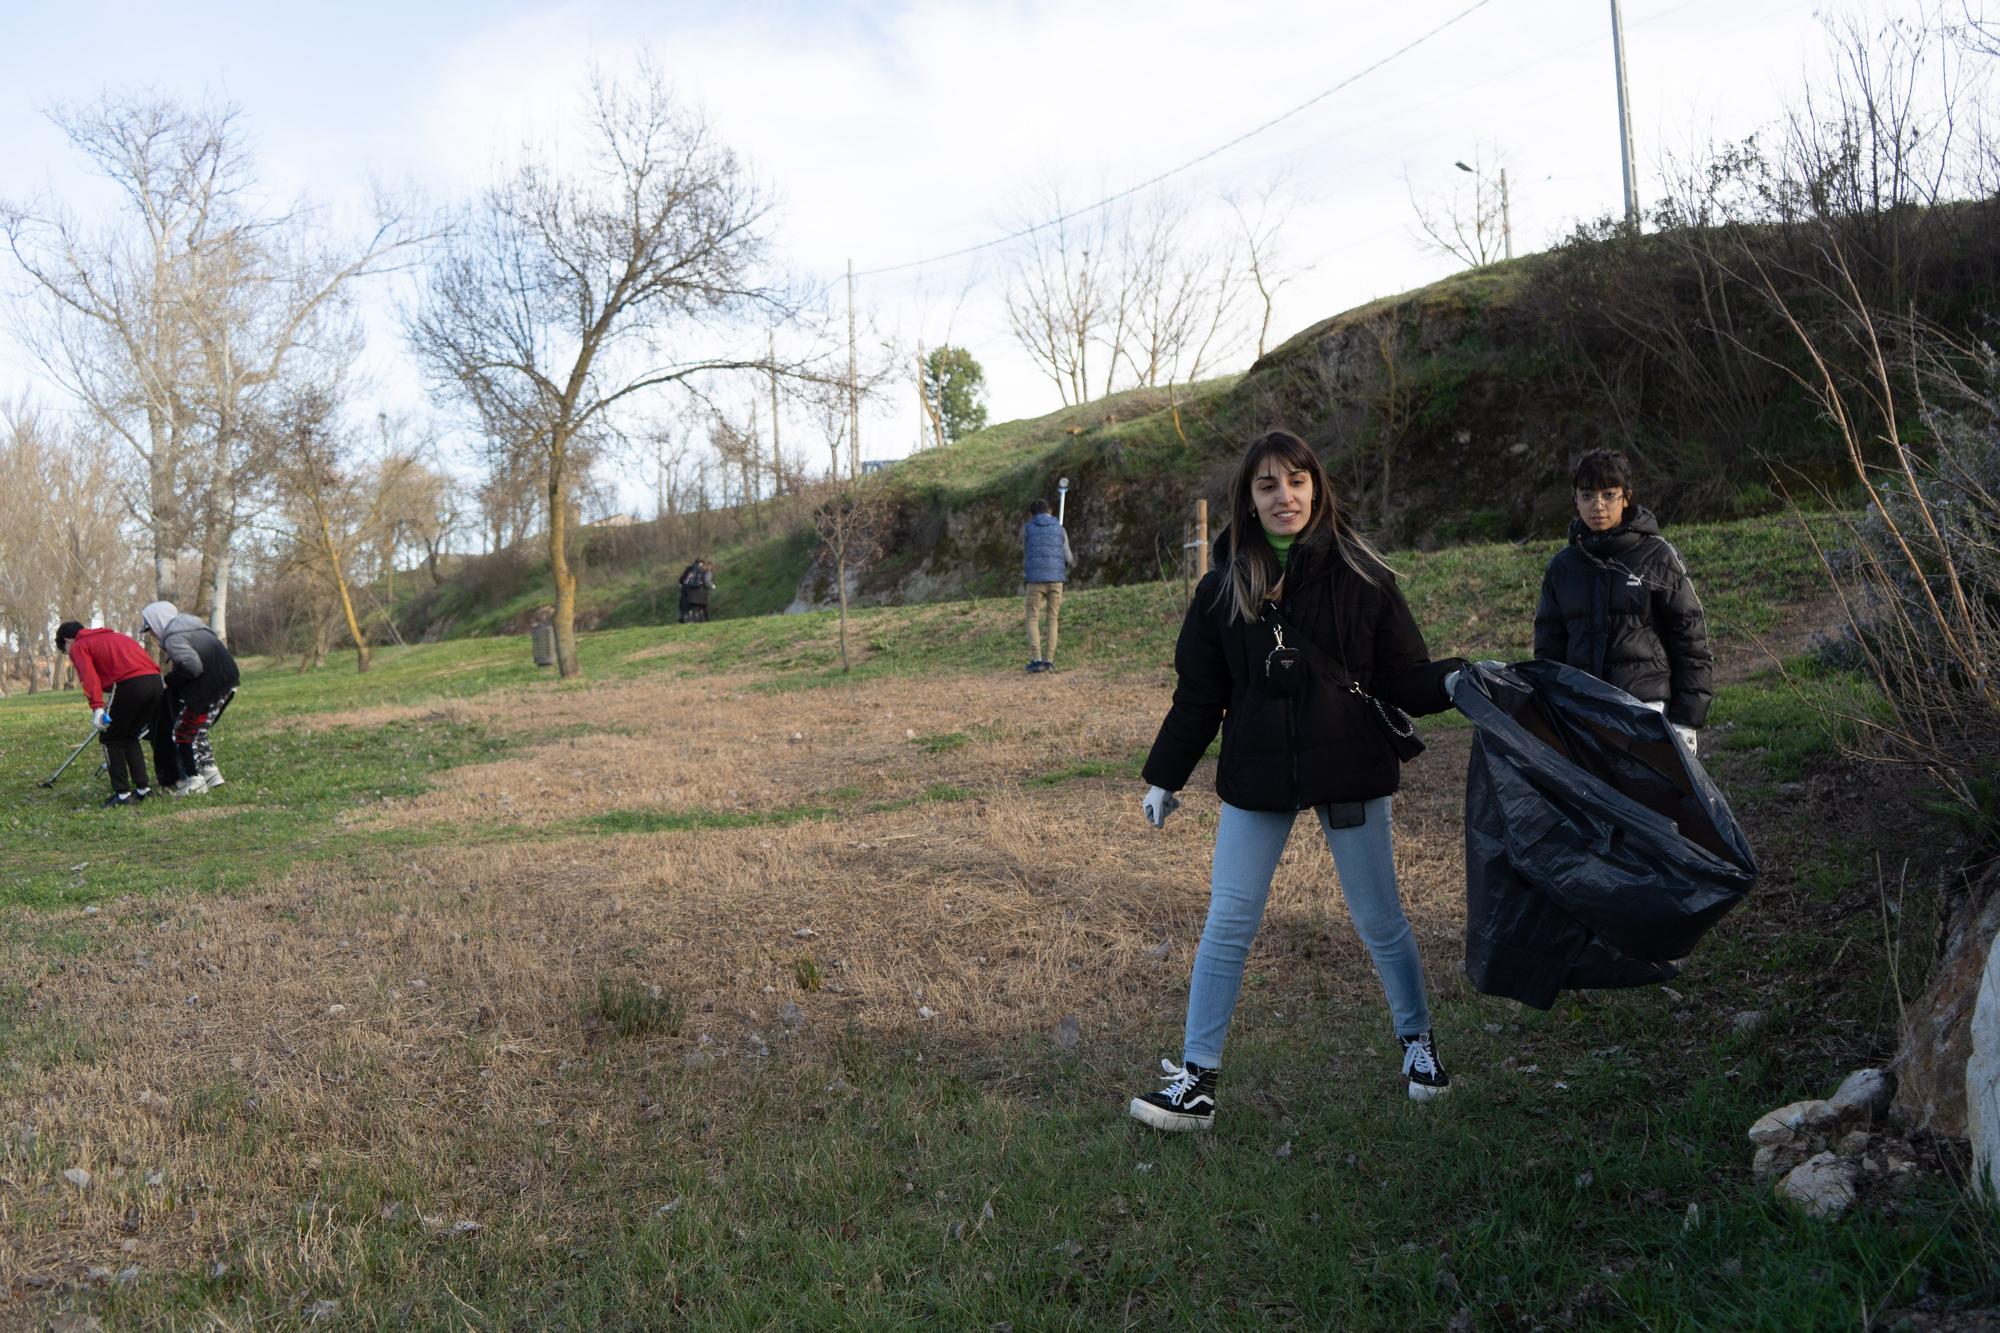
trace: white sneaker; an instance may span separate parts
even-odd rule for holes
[[[208,783],[202,775],[197,773],[181,780],[166,790],[174,796],[188,796],[202,793],[208,790]]]
[[[225,785],[225,780],[215,765],[209,764],[199,769],[199,776],[205,784],[205,790],[212,791],[220,788]]]

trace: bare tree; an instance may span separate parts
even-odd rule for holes
[[[1289,183],[1280,177],[1251,199],[1231,194],[1224,197],[1237,222],[1249,283],[1257,298],[1259,317],[1255,356],[1261,360],[1266,351],[1278,293],[1313,266],[1295,263],[1285,245],[1285,231],[1296,204]]]
[[[1506,254],[1508,221],[1504,180],[1506,165],[1504,157],[1490,146],[1476,151],[1471,162],[1460,167],[1465,180],[1455,181],[1451,189],[1420,196],[1406,169],[1405,184],[1415,218],[1419,240],[1429,248],[1475,269],[1498,261]]]
[[[129,616],[144,585],[138,558],[125,529],[126,519],[108,444],[90,433],[65,428],[58,419],[28,403],[0,404],[0,639],[11,638],[30,690],[41,687],[39,660],[54,624],[69,616],[114,622]]]
[[[249,458],[241,425],[254,397],[275,380],[284,364],[320,331],[322,318],[353,279],[381,269],[412,240],[400,218],[387,215],[369,240],[341,250],[317,240],[306,209],[259,214],[246,203],[251,178],[234,107],[218,104],[190,107],[153,95],[107,94],[92,104],[56,110],[51,118],[125,200],[116,217],[91,228],[53,202],[0,206],[0,227],[39,300],[26,307],[22,333],[43,364],[136,454],[146,474],[135,508],[152,533],[155,595],[177,597],[176,556],[198,541],[206,573],[195,604],[211,612],[217,633],[226,633],[229,562]]]
[[[417,465],[408,453],[389,453],[369,463],[360,459],[356,441],[342,429],[333,392],[324,388],[309,388],[296,395],[274,426],[279,439],[279,479],[292,520],[296,566],[320,582],[327,597],[337,606],[356,651],[357,671],[368,672],[373,654],[355,606],[354,562],[358,554],[381,540],[394,516],[394,505],[402,481]]]
[[[593,77],[585,166],[566,176],[546,161],[530,160],[490,190],[438,253],[423,300],[406,321],[411,343],[439,386],[471,403],[486,421],[503,423],[515,438],[532,442],[546,501],[559,670],[567,678],[580,673],[575,640],[576,581],[568,550],[570,502],[576,483],[571,449],[616,408],[635,394],[717,370],[762,367],[763,358],[686,352],[691,337],[707,342],[709,320],[781,302],[778,291],[756,278],[767,248],[768,202],[736,155],[716,142],[705,120],[676,103],[658,69],[644,65],[634,86]]]
[[[820,543],[820,561],[831,568],[836,588],[842,671],[851,671],[847,629],[850,578],[881,550],[889,534],[887,529],[895,508],[880,487],[867,487],[855,482],[844,486],[831,483],[812,509],[812,522]]]
[[[346,308],[353,281],[394,267],[419,239],[400,217],[384,212],[370,237],[351,247],[337,247],[319,238],[309,212],[298,210],[276,217],[243,219],[191,258],[184,301],[186,321],[199,355],[198,401],[205,416],[211,456],[205,472],[200,545],[204,575],[196,599],[197,613],[205,613],[218,636],[226,636],[232,550],[246,489],[273,461],[256,450],[256,435],[245,428],[262,395],[276,390],[290,363],[306,356],[328,364],[346,364],[360,345],[360,332]]]
[[[1119,228],[1112,209],[1099,208],[1071,214],[1062,187],[1050,184],[1036,195],[1033,206],[1039,218],[1015,252],[1004,298],[1010,327],[1018,342],[1056,386],[1064,404],[1088,402],[1091,396],[1089,367],[1091,348],[1108,337],[1114,348],[1123,338],[1118,285],[1113,277]]]
[[[196,252],[212,243],[235,206],[247,169],[234,138],[234,109],[215,106],[189,110],[163,98],[107,96],[93,107],[57,110],[51,118],[126,201],[118,221],[94,229],[50,201],[0,207],[8,246],[41,300],[21,306],[21,336],[51,374],[129,445],[145,469],[145,485],[136,506],[151,533],[156,596],[174,596],[173,560],[190,535],[181,500],[197,432],[192,391],[196,355],[188,324],[183,282]]]
[[[1377,435],[1377,525],[1386,531],[1389,526],[1393,496],[1394,468],[1398,449],[1411,424],[1416,404],[1414,379],[1405,357],[1406,337],[1402,306],[1388,305],[1364,318],[1362,326],[1377,353],[1378,373],[1365,401],[1375,420]]]

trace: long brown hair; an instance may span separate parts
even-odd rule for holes
[[[1312,507],[1293,549],[1332,547],[1355,574],[1372,584],[1393,571],[1372,544],[1346,522],[1338,495],[1313,449],[1300,437],[1279,428],[1255,436],[1248,444],[1231,481],[1228,502],[1229,561],[1216,599],[1229,601],[1231,620],[1255,621],[1266,598],[1281,578],[1281,569],[1254,507],[1253,481],[1268,461],[1285,470],[1307,472],[1312,486]]]

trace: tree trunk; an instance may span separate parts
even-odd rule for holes
[[[209,618],[210,627],[219,639],[227,640],[228,622],[229,583],[233,561],[230,540],[224,540],[215,565],[211,602],[212,613]]]
[[[342,612],[349,632],[356,649],[358,673],[367,673],[371,664],[371,655],[367,641],[359,626],[347,581],[336,567],[335,578]]]
[[[27,692],[31,695],[39,693],[41,688],[37,656],[33,650],[24,650],[21,655],[21,659],[24,664],[27,683]]]
[[[845,576],[846,564],[844,557],[836,557],[837,588],[839,612],[839,640],[843,673],[851,670],[848,648],[847,623],[848,601]]]
[[[322,511],[319,520],[322,537],[322,551],[327,561],[328,568],[349,633],[356,650],[358,673],[366,673],[370,666],[370,653],[366,639],[359,626],[343,565],[343,553],[333,539],[328,523]]]
[[[554,627],[556,642],[558,671],[561,679],[580,677],[575,634],[575,605],[576,579],[569,562],[566,546],[568,531],[568,510],[565,494],[565,441],[559,435],[551,448],[548,497],[549,503],[549,550],[555,593]]]

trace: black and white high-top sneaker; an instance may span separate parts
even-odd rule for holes
[[[1215,1108],[1216,1070],[1162,1059],[1161,1066],[1165,1084],[1162,1089],[1133,1099],[1128,1107],[1131,1116],[1156,1129],[1171,1132],[1212,1129]]]
[[[1442,1095],[1449,1089],[1450,1079],[1438,1057],[1431,1031],[1413,1036],[1399,1038],[1403,1047],[1402,1071],[1408,1081],[1408,1095],[1412,1101],[1425,1102]]]

